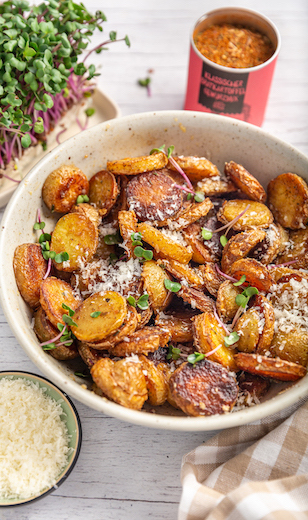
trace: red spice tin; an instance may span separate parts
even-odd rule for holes
[[[211,11],[200,18],[194,27],[191,38],[190,58],[185,106],[185,110],[194,110],[215,113],[239,119],[260,126],[262,125],[274,71],[280,47],[280,35],[274,24],[263,15],[246,8],[222,8]],[[201,54],[194,43],[195,35],[214,24],[222,24],[227,23],[252,28],[266,35],[272,43],[275,50],[273,55],[265,62],[254,67],[246,68],[232,68],[216,64]]]

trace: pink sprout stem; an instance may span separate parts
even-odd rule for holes
[[[62,338],[61,337],[64,333],[67,327],[67,325],[65,324],[61,332],[55,337],[45,342],[41,343],[40,342],[40,346],[44,346],[49,344],[51,343],[55,343],[58,339]]]
[[[243,307],[239,306],[239,307],[234,317],[231,325],[231,329],[233,329],[239,318],[244,311]]]
[[[267,266],[271,268],[280,267],[284,267],[295,263],[299,260],[293,260],[285,263],[279,264],[271,264]]]
[[[0,178],[1,176],[4,177],[13,182],[19,183],[22,181],[18,180],[17,180],[3,173],[0,173]]]
[[[228,280],[233,281],[231,282],[235,282],[239,281],[237,279],[233,277],[228,275],[222,271],[220,269],[218,265],[219,264],[215,264],[216,271],[217,271],[219,275],[220,275]]]
[[[45,279],[49,276],[51,269],[52,263],[51,258],[48,259],[47,270],[43,278],[44,279]]]
[[[250,204],[248,204],[244,210],[240,213],[231,221],[227,224],[215,230],[211,231],[212,233],[216,233],[224,230],[225,229],[229,228],[226,234],[228,233],[229,229],[231,229],[234,224],[241,218],[248,209],[250,206]]]
[[[217,347],[210,351],[203,355],[206,357],[208,357],[213,354],[222,347],[222,344],[218,345]]]
[[[229,336],[230,332],[226,325],[223,323],[219,316],[217,312],[216,308],[215,306],[213,312],[215,317],[218,322],[223,328],[224,330]]]
[[[190,189],[184,186],[183,186],[176,184],[174,186],[179,189],[186,192],[187,193],[192,193]]]
[[[193,194],[195,193],[194,190],[193,186],[191,182],[185,173],[175,160],[171,157],[169,157],[169,161],[182,176],[185,180],[190,189]],[[167,156],[166,152],[162,152],[166,154]]]

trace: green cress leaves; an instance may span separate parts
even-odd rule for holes
[[[255,287],[247,287],[242,293],[237,295],[235,300],[237,305],[243,308],[245,308],[248,303],[250,298],[254,295],[258,294],[259,292],[257,288]]]
[[[142,236],[140,232],[136,232],[131,235],[132,245],[135,246],[141,246],[143,245],[142,240]]]
[[[148,309],[149,305],[148,298],[149,300],[149,295],[146,293],[139,297],[139,298],[136,302],[136,300],[133,296],[129,296],[127,297],[127,301],[130,305],[134,307],[138,306],[141,310],[145,310]]]
[[[234,344],[239,340],[239,336],[237,332],[235,331],[229,334],[229,335],[224,337],[224,342],[225,346],[230,346]]]
[[[166,357],[167,360],[175,360],[179,359],[179,358],[181,354],[181,350],[178,348],[177,348],[170,344],[169,346],[169,350]]]
[[[63,345],[68,347],[71,346],[75,338],[74,334],[69,330],[67,330],[67,327],[73,325],[77,327],[79,326],[72,320],[72,317],[76,312],[66,304],[62,302],[62,308],[68,311],[68,314],[63,314],[62,318],[65,324],[64,326],[62,323],[57,323],[57,327],[60,332],[60,334],[54,338],[53,338],[48,341],[41,344],[43,350],[52,350],[57,348],[58,346]]]
[[[88,203],[89,201],[89,197],[86,195],[80,195],[77,197],[76,204],[84,203]]]
[[[91,318],[96,318],[100,316],[101,314],[101,312],[99,311],[95,311],[90,314]]]
[[[153,251],[144,249],[144,248],[140,246],[136,246],[138,247],[135,247],[134,252],[135,256],[138,258],[146,260],[152,260],[153,256]]]
[[[89,91],[89,81],[98,75],[93,64],[85,65],[89,52],[79,64],[77,59],[88,46],[92,36],[96,30],[103,32],[102,23],[107,19],[100,10],[93,14],[89,13],[83,3],[76,3],[69,0],[49,0],[38,5],[30,5],[27,0],[8,0],[0,4],[0,94],[1,98],[0,109],[0,164],[5,165],[13,159],[21,156],[20,146],[26,148],[40,141],[44,144],[46,139],[39,134],[48,133],[50,125],[58,120],[50,110],[54,107],[60,115],[67,110],[65,100],[72,101],[71,91],[74,85],[74,95],[79,102]],[[99,53],[107,43],[122,40],[130,47],[130,42],[127,36],[118,40],[115,32],[111,31],[108,40],[96,46],[93,50]],[[87,111],[88,118],[94,112],[90,107]],[[78,75],[78,83],[74,80]]]
[[[246,280],[246,276],[244,275],[243,274],[239,281],[233,283],[233,285],[237,287],[238,286],[242,285]]]
[[[164,279],[164,285],[167,290],[172,292],[177,293],[181,288],[181,284],[177,282],[172,282],[172,281],[168,279]]]
[[[187,362],[195,366],[196,363],[204,359],[205,357],[205,355],[201,353],[197,352],[193,352],[195,353],[189,355],[187,358]]]

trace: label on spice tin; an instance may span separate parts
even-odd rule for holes
[[[201,77],[200,82],[199,98],[198,100],[200,104],[214,112],[230,114],[238,114],[243,111],[246,89],[249,73],[242,73],[241,75],[227,71],[220,71],[203,62]]]

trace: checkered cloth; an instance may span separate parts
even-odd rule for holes
[[[308,400],[305,399],[282,412],[260,421],[221,432],[205,444],[188,453],[183,459],[181,476],[183,488],[179,509],[178,520],[308,520]]]

